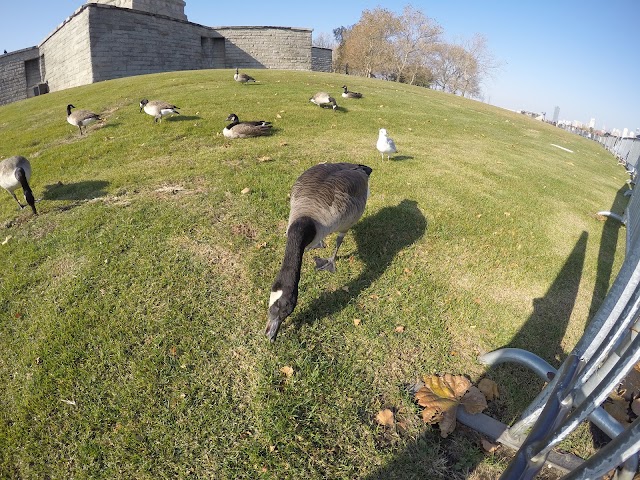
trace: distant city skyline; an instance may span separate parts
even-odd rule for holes
[[[633,0],[613,0],[607,4],[594,0],[577,0],[525,2],[479,2],[472,0],[445,2],[434,0],[422,0],[411,4],[441,25],[444,31],[443,40],[453,42],[469,39],[477,32],[487,37],[489,51],[502,66],[493,77],[484,80],[482,100],[505,109],[553,113],[555,106],[560,106],[560,117],[587,124],[595,117],[597,129],[637,131],[640,126],[640,99],[636,86],[640,73],[640,63],[635,60],[634,50],[640,43],[640,2]],[[314,29],[314,37],[322,33],[332,36],[333,28],[353,25],[359,21],[363,9],[373,9],[379,6],[399,13],[410,1],[389,0],[382,3],[377,0],[364,0],[360,2],[324,1],[321,10],[327,15],[319,15],[317,7],[310,3],[297,4],[294,9],[286,2],[266,4],[257,0],[244,0],[240,9],[235,3],[201,0],[186,0],[185,12],[190,21],[208,26],[261,25],[304,27]],[[49,0],[36,6],[25,2],[5,2],[2,9],[4,26],[0,31],[0,50],[14,51],[38,44],[75,10],[86,2],[82,0]]]

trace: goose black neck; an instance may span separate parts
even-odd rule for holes
[[[34,214],[37,214],[35,207],[35,200],[31,189],[28,183],[24,169],[22,167],[18,167],[15,171],[15,176],[18,181],[22,187],[25,198],[27,202],[30,206]]]
[[[296,290],[299,281],[303,255],[305,249],[313,240],[316,234],[316,228],[313,220],[309,217],[302,217],[293,222],[288,228],[286,245],[284,257],[281,268],[274,285],[285,286],[291,287]]]
[[[68,105],[67,108],[67,116],[71,115],[71,113],[72,105]]]

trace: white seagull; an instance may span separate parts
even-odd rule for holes
[[[379,136],[376,145],[377,149],[381,152],[382,159],[384,159],[384,154],[387,154],[388,160],[390,159],[390,155],[397,153],[397,149],[394,140],[388,137],[386,129],[382,128],[379,131]]]

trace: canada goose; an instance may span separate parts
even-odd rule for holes
[[[140,100],[140,112],[144,111],[146,113],[154,117],[154,122],[161,121],[162,116],[170,114],[180,114],[177,109],[181,108],[167,102],[156,100],[150,101],[146,99]]]
[[[314,96],[310,98],[310,102],[315,104],[323,108],[331,106],[334,111],[337,107],[336,100],[326,92],[317,92]]]
[[[239,70],[237,67],[234,76],[234,80],[243,84],[250,82],[256,82],[256,80],[252,77],[248,75],[243,73],[239,75]]]
[[[379,131],[379,136],[376,145],[377,149],[381,152],[382,160],[384,159],[384,154],[387,154],[388,159],[390,159],[390,154],[393,154],[397,152],[397,149],[394,140],[388,137],[386,129],[382,128]]]
[[[227,117],[226,121],[231,121],[232,123],[226,126],[223,130],[223,135],[228,138],[244,138],[268,135],[271,131],[272,126],[271,123],[263,120],[257,121],[248,121],[240,122],[237,116],[233,112]]]
[[[292,187],[290,203],[290,210],[285,251],[281,267],[271,288],[266,333],[271,342],[275,341],[280,325],[293,311],[296,306],[303,254],[306,249],[320,246],[326,236],[334,232],[338,232],[335,249],[331,257],[327,259],[315,258],[316,269],[335,271],[335,261],[338,250],[349,228],[357,222],[363,213],[369,193],[369,176],[373,170],[367,166],[347,163],[327,163],[313,166],[301,174]]]
[[[14,192],[18,188],[22,187],[26,202],[31,208],[34,214],[38,214],[35,207],[35,202],[32,191],[28,183],[31,175],[31,169],[30,162],[25,158],[21,156],[14,156],[0,162],[0,185],[10,193],[22,209],[27,206],[21,204]]]
[[[342,94],[342,97],[347,98],[358,98],[358,99],[363,97],[362,93],[355,92],[349,91],[348,90],[346,85],[343,85],[342,87],[344,91]]]
[[[67,120],[70,125],[78,126],[81,136],[82,134],[82,126],[86,127],[88,125],[93,122],[101,119],[99,115],[87,110],[77,110],[72,113],[71,109],[76,107],[70,103],[67,107]]]

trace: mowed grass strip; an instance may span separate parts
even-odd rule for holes
[[[478,354],[507,345],[527,348],[557,366],[579,338],[587,320],[602,299],[624,256],[624,231],[594,215],[607,207],[622,213],[626,175],[611,156],[593,142],[502,109],[436,91],[349,76],[349,88],[364,93],[362,100],[341,99],[342,75],[256,69],[257,85],[237,85],[230,70],[167,73],[115,80],[58,92],[0,107],[0,158],[21,154],[30,159],[39,216],[18,210],[6,191],[0,201],[0,321],[0,477],[15,478],[468,478],[497,475],[506,460],[482,454],[474,435],[463,431],[441,440],[437,428],[423,425],[406,385],[425,374],[449,372],[496,379],[502,395],[489,412],[503,421],[511,422],[540,389],[543,381],[514,366],[488,371],[476,361]],[[311,255],[305,256],[297,308],[271,346],[263,333],[270,287],[283,256],[290,186],[305,169],[322,161],[363,163],[372,167],[371,195],[363,218],[345,238],[334,275],[314,271]],[[220,134],[231,112],[246,120],[271,120],[275,132],[269,137],[230,141]],[[165,100],[180,106],[182,114],[156,123],[137,106],[142,98]],[[101,114],[105,121],[89,127],[85,136],[65,121],[68,103]],[[395,159],[381,161],[375,145],[379,128],[386,128],[399,148]],[[312,105],[308,98],[321,89],[335,95],[341,108],[335,112]],[[382,407],[395,411],[396,428],[378,427],[374,418]],[[569,445],[576,453],[589,454],[589,432],[581,432]]]

